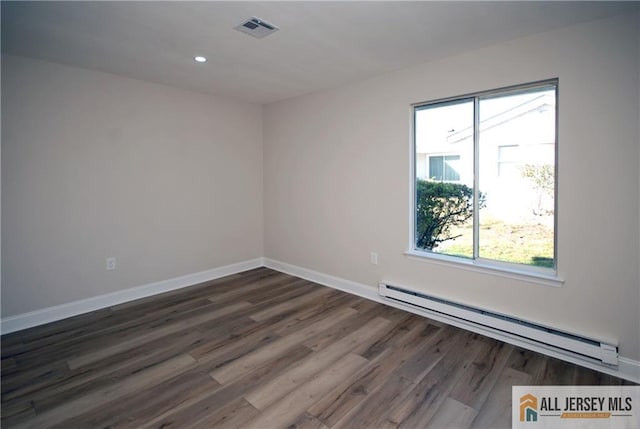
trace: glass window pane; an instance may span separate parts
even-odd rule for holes
[[[421,177],[416,165],[416,248],[446,254],[473,258],[473,99],[465,99],[456,102],[435,104],[418,108],[415,112],[415,139],[416,161],[425,155],[429,161],[429,174],[427,178]]]
[[[478,183],[484,206],[479,213],[479,257],[507,262],[554,268],[554,213],[556,116],[555,88],[546,87],[505,95],[479,99],[479,148]]]
[[[460,155],[456,155],[452,156],[448,156],[444,157],[444,181],[460,181],[460,176],[458,171],[459,165]]]
[[[428,179],[435,180],[439,181],[443,180],[443,161],[442,157],[438,156],[430,156],[429,159],[429,174]]]
[[[429,175],[428,179],[435,180],[442,180],[442,156],[429,156]]]

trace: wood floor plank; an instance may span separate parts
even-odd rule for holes
[[[246,344],[257,344],[262,341],[264,337],[279,337],[272,333],[271,327],[274,322],[257,323],[247,317],[243,317],[240,322],[231,327],[226,334],[221,332],[220,334],[203,342],[203,343],[189,351],[192,356],[200,361],[211,361],[216,359],[223,354],[228,354],[231,350],[241,348]]]
[[[289,279],[289,280],[268,288],[263,288],[250,296],[248,299],[252,304],[265,303],[265,302],[280,303],[305,294],[316,289],[311,282],[303,279]]]
[[[292,311],[286,318],[283,323],[274,328],[274,332],[281,336],[285,336],[327,317],[331,317],[331,313],[337,309],[346,307],[351,308],[353,314],[357,313],[357,310],[353,309],[350,305],[353,300],[353,296],[335,291],[333,293],[323,297],[313,304],[305,306],[301,306],[298,311]]]
[[[265,279],[281,274],[275,271],[265,268],[259,268],[257,269],[231,275],[194,285],[187,288],[179,289],[125,303],[110,308],[114,312],[118,312],[122,311],[135,314],[141,311],[143,312],[150,309],[154,309],[167,303],[172,303],[179,302],[184,299],[191,299],[195,297],[200,297],[205,298],[211,295],[212,289],[221,294],[229,290],[235,289],[250,284],[259,283]]]
[[[200,361],[218,359],[220,354],[229,354],[230,349],[244,347],[244,343],[258,343],[266,336],[282,336],[280,328],[286,326],[294,326],[301,329],[338,310],[338,306],[321,299],[312,304],[301,304],[299,309],[292,310],[286,313],[282,313],[260,322],[256,322],[247,316],[257,309],[268,307],[269,304],[261,303],[235,314],[236,319],[227,319],[225,323],[214,329],[226,331],[223,335],[212,336],[210,340],[206,341],[199,347],[189,352]],[[309,313],[305,307],[312,306],[316,307],[315,313]],[[301,315],[308,317],[304,320],[301,319]]]
[[[579,385],[624,385],[624,380],[619,379],[608,374],[601,373],[596,371],[585,368],[574,372],[574,378],[572,384]]]
[[[240,341],[235,341],[233,346],[228,348],[224,348],[203,357],[198,360],[199,364],[204,365],[210,368],[209,375],[222,368],[246,357],[255,355],[257,351],[270,349],[271,353],[265,353],[262,357],[262,359],[254,360],[253,365],[250,371],[245,371],[244,374],[249,373],[262,365],[265,360],[281,357],[287,354],[295,345],[285,350],[280,350],[279,353],[272,349],[273,344],[277,344],[282,338],[270,332],[256,332],[256,334]]]
[[[257,410],[243,398],[240,397],[235,400],[212,412],[205,412],[203,417],[194,424],[189,425],[189,429],[208,429],[212,428],[225,429],[233,429],[238,428],[259,414]]]
[[[95,337],[102,334],[121,330],[130,323],[139,323],[146,318],[140,316],[151,316],[150,319],[157,318],[158,313],[165,313],[184,306],[196,307],[195,302],[207,302],[203,297],[208,289],[214,284],[220,290],[226,286],[235,288],[244,277],[242,274],[232,276],[193,286],[185,289],[181,289],[99,310],[83,315],[76,316],[57,322],[33,328],[20,332],[25,347],[41,349],[47,344],[60,345],[68,340],[76,341],[86,336]],[[256,275],[247,272],[245,281]]]
[[[267,338],[272,338],[274,341],[281,337],[274,333],[272,328],[279,322],[270,320],[262,322],[256,322],[247,317],[242,320],[242,323],[237,323],[226,332],[202,342],[199,346],[191,350],[189,353],[200,362],[216,362],[217,367],[252,351]]]
[[[374,391],[389,378],[392,372],[400,366],[411,356],[415,353],[424,340],[424,327],[416,326],[403,337],[403,342],[399,344],[397,348],[387,350],[387,352],[379,355],[361,370],[348,377],[334,389],[319,400],[308,409],[309,413],[315,416],[330,427],[336,423],[350,411],[364,401],[369,394]]]
[[[264,291],[282,288],[289,288],[289,285],[295,282],[295,280],[283,274],[278,274],[262,278],[256,281],[243,283],[239,283],[236,287],[223,292],[218,290],[214,293],[209,293],[207,299],[212,302],[217,303],[240,301],[245,301]]]
[[[9,357],[11,358],[5,358],[1,359],[0,364],[0,376],[5,377],[16,371],[18,371],[18,366],[15,358],[13,357]]]
[[[2,377],[2,395],[3,401],[9,401],[28,393],[60,380],[64,379],[68,376],[67,372],[69,371],[68,365],[63,361],[57,361],[39,367],[26,369],[10,375]]]
[[[18,364],[24,369],[33,368],[50,364],[59,360],[67,360],[71,358],[103,349],[133,338],[143,337],[147,334],[153,334],[158,329],[200,316],[206,319],[211,318],[210,311],[220,308],[211,302],[208,306],[191,309],[187,309],[175,314],[164,315],[156,319],[148,318],[144,315],[137,319],[131,320],[124,325],[118,325],[111,328],[101,329],[95,335],[84,335],[76,339],[64,341],[59,344],[38,349],[36,353],[29,353],[18,358]],[[144,322],[138,323],[138,319]]]
[[[174,333],[183,331],[209,321],[222,318],[238,310],[251,306],[248,302],[241,302],[211,311],[193,318],[171,324],[142,335],[135,336],[129,339],[104,348],[71,358],[67,362],[71,370],[75,369],[120,352],[129,349],[142,346],[147,343]]]
[[[35,409],[30,402],[20,402],[12,404],[2,404],[2,424],[6,427],[14,427],[23,422],[35,417],[36,413]]]
[[[82,325],[77,328],[40,338],[34,338],[25,343],[25,349],[33,349],[58,348],[81,341],[85,338],[95,339],[107,337],[113,333],[122,333],[128,330],[138,329],[158,322],[164,315],[167,322],[171,321],[171,315],[182,315],[189,311],[194,311],[201,307],[210,306],[210,301],[197,297],[195,298],[187,298],[161,305],[137,314],[133,311],[116,313],[112,312],[109,317],[102,318],[99,322]]]
[[[460,429],[465,429],[470,428],[473,420],[477,414],[476,410],[451,398],[447,398],[427,425],[426,428],[441,429],[446,427]]]
[[[253,353],[244,356],[212,372],[212,376],[220,383],[225,384],[248,373],[260,365],[260,362],[274,357],[299,344],[308,337],[323,331],[353,314],[355,310],[347,308],[337,310],[333,317],[323,319],[307,327],[281,338],[270,347],[257,350]]]
[[[19,347],[23,343],[22,336],[28,330],[19,331],[5,334],[1,337],[2,352],[0,355],[4,361],[5,354],[8,350],[10,351],[14,347]]]
[[[248,429],[259,427],[271,428],[286,427],[294,423],[314,402],[336,386],[346,377],[366,365],[369,361],[357,354],[347,354],[347,355],[325,368],[314,377],[303,383],[276,402],[271,401],[272,404],[255,418],[245,423],[242,427]]]
[[[305,412],[294,422],[287,426],[286,429],[330,429],[325,425],[318,419],[310,414]]]
[[[53,378],[38,380],[27,384],[9,394],[3,396],[3,407],[15,407],[22,403],[37,407],[40,412],[48,409],[91,391],[126,378],[142,369],[161,362],[175,356],[178,352],[165,353],[164,350],[156,350],[153,354],[141,358],[137,360],[128,360],[118,361],[112,366],[106,367],[100,370],[91,370],[62,373]]]
[[[529,385],[531,381],[531,375],[507,367],[501,374],[493,389],[472,423],[472,428],[483,429],[507,429],[511,427],[512,419],[512,407],[511,403],[512,391],[512,386],[517,385]]]
[[[357,353],[360,347],[374,341],[378,335],[391,324],[387,319],[377,318],[368,324],[324,349],[311,355],[300,363],[263,386],[248,393],[245,398],[258,409],[263,410],[277,400],[290,392],[315,375],[331,365],[335,361],[350,353]]]
[[[275,339],[287,332],[291,333],[297,330],[287,328],[283,330],[278,328],[295,326],[299,330],[303,329],[316,322],[328,317],[333,317],[333,313],[342,309],[335,301],[330,302],[319,299],[314,305],[318,308],[313,312],[309,312],[306,305],[301,305],[299,310],[294,310],[284,314],[279,314],[269,319],[259,322],[255,322],[247,317],[252,323],[247,325],[238,323],[230,329],[227,335],[219,336],[204,343],[189,353],[201,362],[216,362],[216,368],[252,351],[255,346],[250,346],[261,343],[268,338]]]
[[[72,399],[83,396],[93,391],[127,379],[143,370],[183,354],[185,350],[189,348],[190,344],[197,342],[200,335],[198,332],[191,332],[180,337],[175,335],[156,342],[153,347],[143,348],[143,352],[136,350],[131,351],[123,356],[113,356],[95,363],[88,367],[84,367],[75,371],[70,371],[66,379],[47,387],[45,392],[39,391],[33,393],[30,397],[31,401],[35,403],[39,412],[47,410]]]
[[[237,420],[241,420],[249,416],[236,414],[243,411],[250,414],[258,414],[256,410],[242,398],[238,398],[229,402],[221,403],[218,395],[213,394],[206,396],[201,400],[177,413],[174,413],[160,423],[156,425],[145,427],[154,427],[166,429],[171,428],[179,429],[184,428],[207,427],[218,427],[214,424],[223,422],[228,419]]]
[[[412,314],[405,314],[405,317],[401,319],[381,338],[366,349],[362,354],[362,356],[368,359],[373,359],[389,348],[395,345],[400,341],[416,327],[420,326],[422,331],[421,336],[425,337],[440,329],[429,323],[423,318],[421,318]]]
[[[138,428],[141,422],[148,422],[162,413],[180,406],[187,401],[205,394],[209,395],[213,392],[218,391],[221,387],[217,382],[209,377],[205,371],[201,371],[197,367],[168,378],[153,386],[121,396],[101,406],[64,421],[51,427],[57,429],[80,428],[126,428],[133,429]]]
[[[42,413],[38,413],[36,417],[27,423],[21,424],[15,427],[22,428],[39,428],[54,425],[88,410],[95,408],[116,398],[123,395],[140,390],[146,387],[159,383],[166,375],[193,365],[197,361],[188,355],[182,355],[145,370],[127,379],[122,382],[101,390],[96,390],[87,395],[69,401],[58,407]]]
[[[535,385],[541,383],[546,367],[546,361],[548,358],[540,354],[517,347],[515,347],[508,360],[506,366],[515,370],[528,374],[531,378],[531,384]]]
[[[419,427],[425,427],[433,417],[435,413],[449,395],[460,378],[466,373],[471,363],[481,350],[477,342],[469,334],[459,337],[465,341],[458,341],[446,354],[417,384],[402,402],[390,410],[388,420],[397,424],[397,428],[409,429]]]
[[[257,387],[271,380],[281,372],[285,370],[292,365],[308,356],[312,352],[306,347],[299,345],[289,351],[286,355],[263,362],[262,366],[232,383],[212,392],[206,393],[190,399],[171,409],[163,412],[151,419],[145,422],[139,422],[135,427],[141,429],[165,427],[175,421],[179,420],[179,416],[183,414],[189,416],[191,407],[198,407],[202,401],[206,401],[213,408],[217,409],[221,408],[234,399],[244,395],[248,390]]]
[[[263,267],[63,320],[0,337],[1,356],[0,425],[4,428],[193,428],[258,426],[317,429],[349,428],[410,429],[429,427],[499,427],[509,425],[511,385],[517,384],[632,384],[625,381],[471,333],[388,306]]]
[[[554,360],[545,360],[544,372],[540,381],[541,384],[545,385],[554,383],[557,385],[572,385],[576,377],[575,376],[576,367],[573,365],[563,361],[552,359]]]
[[[14,346],[19,347],[27,344],[35,340],[39,341],[57,335],[74,335],[77,329],[85,329],[89,325],[94,326],[98,324],[103,320],[111,320],[113,313],[110,308],[104,308],[88,313],[75,316],[59,321],[48,324],[38,326],[14,333],[12,336],[20,339],[20,343],[15,343]],[[16,352],[10,347],[3,343],[3,354]]]
[[[359,312],[326,330],[310,337],[302,343],[306,346],[315,351],[319,351],[324,349],[334,343],[340,340],[354,331],[359,329],[373,320],[380,317],[379,311],[372,310],[361,313]]]
[[[345,428],[376,428],[386,426],[388,427],[388,414],[390,409],[396,406],[403,401],[414,385],[415,384],[410,381],[393,373],[387,380],[374,391],[368,395],[366,399],[348,413],[331,427],[336,429]]]
[[[437,333],[427,341],[422,344],[421,349],[403,364],[397,371],[399,375],[412,381],[417,382],[446,355],[450,348],[454,346],[464,335],[463,331],[452,327],[447,327],[443,329],[438,329]]]
[[[249,317],[256,321],[262,321],[291,310],[295,308],[300,304],[312,301],[331,292],[330,288],[317,288],[308,293],[303,294],[294,298],[289,299],[285,302],[275,305],[274,305],[250,315]]]
[[[513,350],[513,346],[494,340],[485,339],[482,342],[483,349],[477,354],[469,369],[458,382],[456,386],[449,396],[468,406],[477,410],[481,409],[482,405],[488,396],[502,371],[510,355]]]

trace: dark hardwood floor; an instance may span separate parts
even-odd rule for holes
[[[522,349],[265,268],[261,268],[188,288],[2,336],[1,422],[3,428],[214,428],[422,428],[511,427],[511,386],[526,384],[623,384],[621,380]]]

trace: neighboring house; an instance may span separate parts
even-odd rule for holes
[[[553,166],[555,162],[555,131],[553,116],[556,112],[553,93],[537,93],[510,97],[506,99],[488,99],[481,104],[479,155],[480,176],[479,181],[480,191],[486,196],[487,204],[482,213],[511,221],[541,221],[539,214],[553,210],[553,196],[542,193],[533,186],[531,181],[523,176],[522,167],[527,164]],[[416,177],[423,179],[460,183],[473,187],[473,121],[472,104],[466,106],[444,107],[450,111],[425,117],[420,130],[435,124],[428,123],[438,121],[439,132],[428,134],[424,132],[416,134]]]

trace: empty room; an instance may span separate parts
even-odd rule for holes
[[[640,2],[329,1],[325,2],[1,1],[1,424],[3,428],[640,428],[640,152]]]

